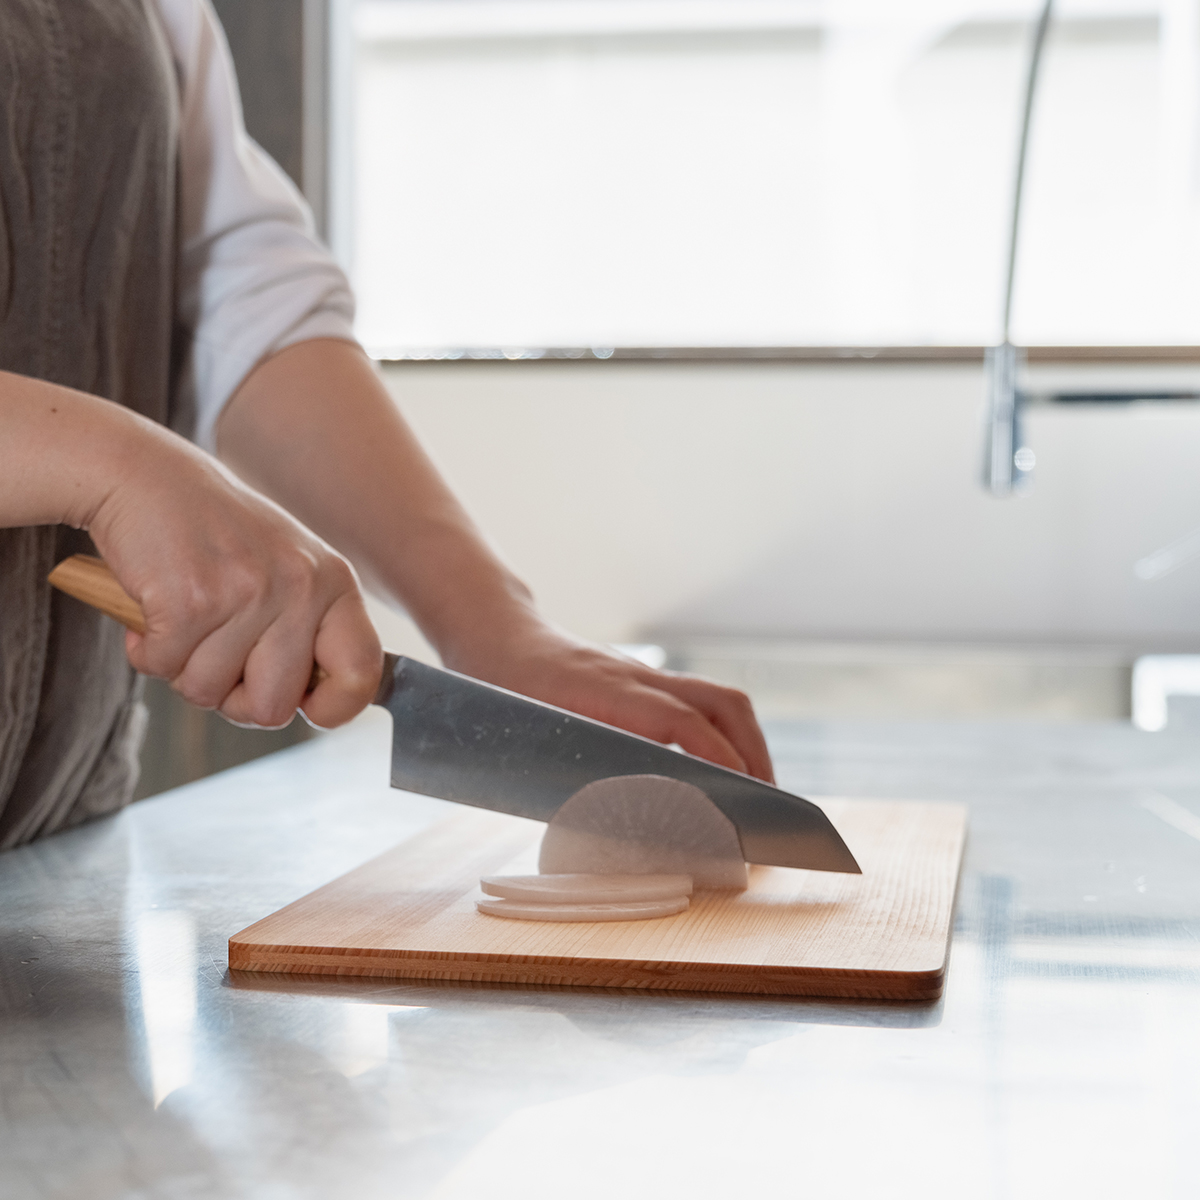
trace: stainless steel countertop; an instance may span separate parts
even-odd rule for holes
[[[388,719],[378,714],[348,730],[139,804],[121,815],[0,856],[0,1194],[3,1198],[216,1197],[492,1200],[725,1197],[745,1191],[807,1197],[1167,1198],[1200,1196],[1200,736],[1138,733],[1123,724],[794,723],[771,730],[783,785],[804,793],[964,800],[972,807],[970,840],[946,995],[939,1004],[905,1005],[229,975],[228,935],[439,818],[449,806],[386,788]]]

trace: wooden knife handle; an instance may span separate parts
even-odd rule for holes
[[[110,616],[128,629],[141,634],[146,632],[145,618],[141,607],[124,589],[103,560],[94,556],[76,554],[60,562],[48,576],[48,580],[54,587]],[[328,673],[315,662],[307,691],[313,691]]]
[[[54,587],[110,616],[128,629],[140,634],[146,631],[144,615],[138,603],[128,595],[104,561],[94,556],[78,554],[61,561],[48,576],[48,580]]]

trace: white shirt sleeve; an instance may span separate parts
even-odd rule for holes
[[[257,362],[289,345],[318,336],[353,340],[354,301],[347,279],[315,234],[310,210],[285,174],[246,133],[229,48],[208,0],[156,0],[180,81],[178,319],[190,340],[182,370],[175,425],[207,450],[215,450],[215,425],[225,403]]]

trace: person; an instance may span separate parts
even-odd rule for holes
[[[288,723],[298,707],[316,726],[337,727],[366,707],[381,680],[381,648],[364,606],[359,580],[408,611],[448,667],[770,780],[771,762],[748,700],[740,692],[688,675],[659,672],[555,628],[539,615],[528,590],[490,548],[426,457],[352,334],[353,301],[346,280],[316,238],[304,203],[278,167],[245,135],[229,52],[208,0],[5,0],[0,11],[0,527],[0,848],[8,848],[119,808],[131,795],[143,718],[135,672],[165,678],[186,699],[243,724],[272,727]],[[53,563],[76,551],[99,553],[145,612],[146,633],[132,634],[46,585]],[[306,694],[313,659],[327,674]]]

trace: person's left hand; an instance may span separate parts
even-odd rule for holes
[[[693,755],[773,783],[774,775],[766,743],[748,697],[741,691],[693,675],[652,669],[615,651],[574,638],[538,620],[519,630],[500,636],[457,656],[446,656],[445,665],[451,669],[666,744],[676,744]]]
[[[666,744],[676,744],[697,756],[771,782],[773,773],[765,742],[748,698],[738,690],[684,674],[661,672],[557,630],[539,615],[528,589],[494,553],[427,457],[360,348],[337,340],[313,339],[289,347],[256,367],[224,410],[217,430],[221,454],[250,485],[273,499],[349,558],[378,595],[397,603],[413,619],[448,668]]]

